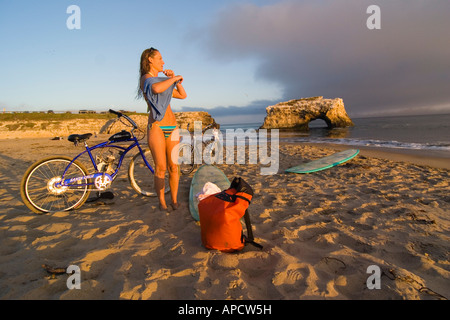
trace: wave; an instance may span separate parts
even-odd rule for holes
[[[428,150],[450,152],[450,143],[447,141],[438,141],[430,143],[408,142],[404,142],[393,140],[385,141],[387,140],[355,138],[341,138],[319,137],[310,137],[306,132],[304,136],[299,133],[295,132],[291,134],[293,135],[285,134],[279,137],[279,142],[298,143],[337,144],[356,146],[376,147],[396,149],[423,150]],[[259,139],[257,131],[254,131],[254,135],[250,137],[245,134],[241,135],[236,135],[232,140],[227,143],[226,134],[222,131],[221,143],[224,145],[237,143],[237,145],[253,145],[258,144]],[[269,136],[267,140],[271,140]]]
[[[340,144],[356,146],[381,147],[385,148],[404,149],[419,150],[423,150],[450,151],[450,144],[447,142],[419,143],[403,142],[392,140],[393,141],[388,141],[372,139],[354,139],[343,138],[339,139],[321,138],[302,138],[289,138],[281,139],[285,142],[294,142],[317,143],[325,143]]]

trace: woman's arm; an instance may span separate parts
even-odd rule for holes
[[[180,99],[184,99],[188,96],[187,95],[182,85],[181,84],[183,80],[183,79],[182,75],[176,76],[172,70],[164,70],[163,72],[169,79],[156,83],[155,82],[152,86],[152,91],[154,94],[158,94],[165,91],[175,82],[177,82],[176,87],[173,91],[172,96],[174,98]]]
[[[175,89],[174,88],[172,97],[174,98],[181,99],[185,99],[187,96],[186,92],[185,92],[184,88],[181,84],[181,82],[178,82]]]
[[[166,80],[152,84],[151,90],[152,88],[152,93],[157,94],[161,93],[165,91],[175,82],[179,80],[181,80],[182,82],[183,77],[181,76],[175,76],[177,77],[172,77]]]

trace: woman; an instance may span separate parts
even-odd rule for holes
[[[161,210],[168,210],[164,195],[164,179],[167,168],[169,172],[169,182],[171,193],[172,201],[171,205],[174,210],[178,208],[177,198],[179,179],[177,160],[171,157],[173,149],[178,147],[179,139],[179,132],[177,126],[176,119],[170,107],[170,101],[172,97],[179,99],[185,99],[187,95],[182,85],[183,77],[175,74],[172,70],[163,70],[164,62],[160,53],[157,49],[151,48],[143,51],[140,63],[140,80],[139,84],[138,97],[144,96],[148,106],[149,117],[148,120],[148,144],[152,154],[155,164],[154,184],[159,200]],[[161,72],[167,77],[157,77]],[[179,154],[175,150],[175,154]]]

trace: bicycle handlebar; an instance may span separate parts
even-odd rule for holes
[[[111,109],[109,109],[109,112],[114,114],[120,117],[120,116],[124,115],[122,113]]]
[[[138,129],[138,127],[137,125],[131,118],[124,114],[120,112],[110,109],[109,108],[109,112],[114,114],[118,116],[118,118],[123,117],[135,128],[133,129]]]

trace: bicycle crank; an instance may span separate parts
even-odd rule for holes
[[[103,175],[98,175],[94,180],[95,187],[99,190],[106,190],[111,185],[112,181],[111,177],[107,174],[101,174]]]

